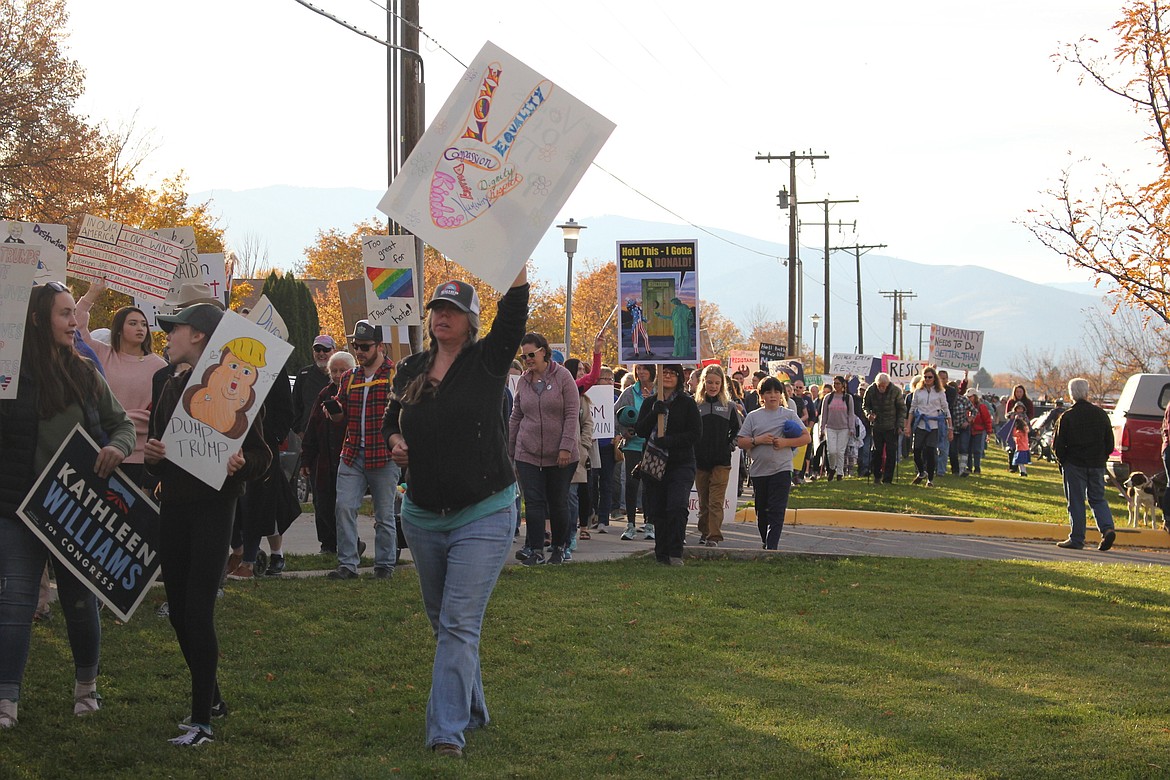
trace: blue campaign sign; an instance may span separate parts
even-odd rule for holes
[[[160,573],[159,542],[159,509],[149,497],[118,468],[108,479],[100,479],[93,470],[100,449],[79,425],[70,433],[19,508],[17,513],[60,562],[83,582],[123,621],[128,621]]]

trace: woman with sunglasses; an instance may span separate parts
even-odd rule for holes
[[[529,288],[524,268],[501,299],[490,332],[480,340],[480,303],[475,288],[459,280],[439,285],[427,306],[428,350],[406,357],[398,365],[381,430],[395,462],[408,476],[401,523],[417,569],[423,601],[436,641],[431,690],[426,712],[426,743],[438,756],[461,757],[467,730],[484,727],[489,721],[480,671],[479,642],[487,603],[511,547],[517,515],[515,473],[508,456],[503,415],[509,370],[527,321]]]
[[[152,490],[156,480],[146,473],[143,457],[150,411],[152,380],[155,373],[166,366],[166,361],[152,350],[152,332],[144,312],[139,308],[131,306],[122,307],[115,312],[110,329],[110,343],[106,344],[93,338],[89,329],[91,307],[107,288],[106,280],[98,279],[92,283],[87,291],[77,303],[78,332],[83,340],[94,352],[101,364],[107,381],[113,393],[134,423],[136,431],[136,444],[134,450],[121,465],[124,471],[141,486]]]
[[[15,511],[75,425],[80,424],[101,447],[94,466],[98,476],[107,477],[135,448],[135,426],[93,364],[79,356],[73,344],[78,325],[75,300],[63,284],[52,282],[33,288],[29,299],[17,397],[0,402],[0,729],[16,726],[23,673],[27,662],[41,576],[49,556],[49,551],[20,519]],[[97,598],[66,567],[56,566],[59,600],[65,620],[75,668],[73,713],[81,717],[100,709],[101,699],[96,690],[101,634]]]
[[[917,474],[911,483],[920,485],[925,479],[927,487],[933,487],[933,480],[936,473],[939,441],[944,435],[949,442],[953,435],[949,406],[945,391],[940,385],[936,369],[927,365],[922,372],[920,385],[911,395],[908,414],[904,432],[907,437],[912,437],[912,448]]]
[[[580,402],[576,379],[570,371],[551,360],[552,351],[546,339],[538,333],[524,334],[520,346],[522,359],[526,369],[519,381],[509,426],[509,453],[514,460],[525,504],[526,542],[517,556],[524,565],[538,565],[546,562],[542,554],[546,521],[551,527],[552,547],[548,563],[561,565],[568,540],[568,491],[579,457],[578,447]]]

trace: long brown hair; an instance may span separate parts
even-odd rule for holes
[[[123,329],[126,321],[131,313],[140,314],[149,324],[149,319],[141,309],[131,306],[127,306],[119,309],[114,315],[110,330],[110,343],[112,350],[115,355],[120,353]],[[142,354],[146,356],[152,354],[152,332],[148,323],[146,329],[146,337],[141,347]]]
[[[35,381],[37,410],[41,419],[46,419],[58,414],[74,403],[82,405],[99,397],[100,388],[96,367],[80,355],[72,344],[63,347],[53,340],[52,311],[58,293],[70,293],[66,287],[56,282],[37,286],[31,291],[25,325],[25,335],[22,354],[22,369],[27,371]]]

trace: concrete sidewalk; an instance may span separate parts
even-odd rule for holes
[[[1098,552],[1092,531],[1088,548],[1079,551],[1057,548],[1052,540],[1066,537],[1067,527],[1040,523],[1025,523],[1034,528],[1020,530],[1018,521],[924,518],[920,516],[889,514],[879,516],[884,528],[842,526],[852,518],[858,523],[872,522],[878,513],[831,513],[827,510],[790,510],[777,553],[763,553],[753,514],[739,513],[745,519],[723,525],[725,540],[718,548],[698,547],[696,527],[688,526],[686,557],[721,557],[729,555],[802,553],[835,556],[869,555],[891,557],[1050,561],[1078,561],[1135,565],[1170,565],[1170,549],[1141,543],[1148,538],[1157,541],[1170,535],[1160,532],[1118,528],[1118,543],[1108,552]],[[579,541],[573,562],[612,560],[639,553],[652,553],[654,541],[646,541],[640,532],[632,542],[618,539],[626,524],[611,524],[606,534],[591,532],[591,539]],[[285,551],[292,554],[313,554],[319,551],[312,514],[305,513],[294,523],[285,536]],[[373,553],[373,517],[360,516],[358,536],[368,544],[367,558]],[[804,523],[798,519],[802,513],[812,520],[830,520],[834,524]],[[523,545],[523,528],[513,544],[514,552]],[[1030,531],[1033,538],[1019,538],[1026,531]],[[409,551],[405,551],[402,560],[409,560]],[[513,554],[508,563],[516,564]],[[956,529],[972,530],[961,534]]]

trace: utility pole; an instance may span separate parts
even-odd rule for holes
[[[824,313],[823,317],[824,331],[824,353],[826,362],[831,359],[830,344],[830,250],[829,229],[832,224],[829,220],[829,211],[831,205],[847,203],[859,203],[858,199],[838,200],[831,200],[827,198],[821,200],[800,202],[799,205],[810,205],[815,204],[822,205],[824,210],[824,223],[807,223],[811,225],[824,227]],[[845,224],[839,220],[836,224],[840,228],[844,228]],[[852,225],[856,231],[856,221]]]
[[[918,357],[919,360],[925,360],[928,358],[924,357],[923,348],[923,329],[931,326],[929,323],[907,323],[910,327],[914,327],[918,328],[918,344],[919,348]]]
[[[903,323],[906,318],[904,307],[904,299],[918,297],[910,290],[894,290],[892,291],[880,291],[880,294],[884,297],[893,299],[893,346],[891,351],[900,357],[904,357],[904,340]]]
[[[424,129],[424,100],[425,88],[422,58],[418,53],[420,9],[419,0],[391,0],[387,6],[387,58],[388,185],[392,182],[420,139]],[[421,288],[424,277],[424,248],[421,238],[413,237],[416,261],[414,271],[417,289],[421,290],[420,295],[426,295]],[[411,325],[408,329],[408,339],[412,352],[422,351],[422,327]],[[395,360],[400,359],[401,348],[398,338],[391,337],[391,351]],[[388,226],[390,234],[406,235],[408,231],[392,221]]]
[[[818,155],[807,153],[798,154],[793,150],[786,156],[776,156],[757,153],[755,159],[770,162],[774,160],[786,160],[789,164],[789,187],[787,191],[782,189],[779,194],[780,208],[789,207],[788,269],[788,293],[787,352],[790,357],[798,354],[798,332],[801,327],[797,310],[798,264],[797,221],[797,197],[796,162],[806,161],[829,160],[828,154]]]
[[[861,271],[860,258],[863,253],[873,249],[886,248],[887,245],[855,245],[851,246],[832,247],[830,251],[843,250],[851,250],[855,253],[856,267],[858,336],[857,343],[857,354],[864,354],[863,339],[862,287],[861,282]]]

